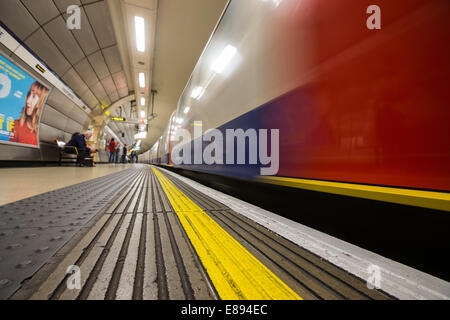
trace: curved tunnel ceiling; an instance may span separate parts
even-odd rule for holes
[[[0,20],[73,90],[91,110],[100,110],[101,105],[109,105],[129,95],[135,87],[133,83],[136,79],[128,79],[134,76],[132,66],[123,63],[129,60],[131,39],[123,39],[124,33],[115,34],[110,7],[116,3],[130,4],[138,7],[143,4],[149,4],[144,0],[0,0]],[[153,59],[153,66],[150,72],[150,89],[158,91],[155,100],[155,112],[159,117],[149,122],[148,138],[142,142],[142,151],[149,149],[162,133],[172,112],[176,109],[178,100],[198,59],[202,52],[228,0],[157,0],[157,20],[154,51],[148,53]],[[132,144],[136,132],[135,125],[109,122],[108,126],[119,136],[124,133],[123,143]],[[81,7],[81,30],[70,30],[66,27],[67,9],[72,3]],[[130,106],[123,104],[123,112],[130,113]],[[119,43],[127,43],[129,49],[119,48]],[[151,98],[149,98],[147,111],[151,114]],[[111,115],[119,115],[119,109],[111,110]]]
[[[2,0],[2,10],[0,10],[0,19],[23,42],[63,80],[87,105],[91,109],[101,105],[109,104],[128,94],[128,86],[118,50],[106,1],[78,0]],[[82,24],[80,30],[70,30],[66,27],[67,7],[72,4],[77,4],[81,9],[81,18]]]
[[[155,98],[155,112],[159,117],[149,122],[148,138],[143,141],[142,147],[143,151],[149,150],[162,134],[169,120],[170,116],[177,106],[178,101],[200,56],[229,0],[164,0],[159,1],[157,21],[154,66],[152,80],[152,88],[158,92]]]

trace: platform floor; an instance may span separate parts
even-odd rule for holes
[[[0,207],[0,233],[2,246],[0,250],[0,299],[135,299],[249,299],[254,300],[277,299],[392,299],[390,295],[378,290],[368,288],[365,282],[258,224],[162,170],[149,166],[137,165],[113,174],[23,200]],[[104,171],[118,169],[106,167]],[[67,273],[78,268],[79,272]]]
[[[81,168],[73,166],[65,167],[19,168],[0,168],[0,206],[9,203],[17,201],[43,193],[55,190],[86,181],[122,171],[132,165],[127,164],[113,164],[109,165],[99,165],[96,167],[85,167]]]

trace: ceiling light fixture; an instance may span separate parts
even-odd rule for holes
[[[145,88],[146,84],[145,81],[146,83],[145,78],[145,74],[141,72],[139,74],[139,82],[140,88]]]
[[[140,52],[145,52],[145,22],[144,18],[136,16],[135,17],[135,24],[136,38],[137,50]]]
[[[190,107],[188,106],[186,106],[184,110],[184,114],[188,114],[190,110]]]

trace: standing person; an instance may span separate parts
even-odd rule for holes
[[[16,120],[10,133],[10,142],[14,142],[28,144],[38,146],[38,132],[39,120],[44,102],[49,90],[40,83],[36,81],[31,86],[27,94],[24,107],[23,107],[21,116]]]
[[[115,163],[119,163],[119,155],[121,146],[122,145],[118,144],[115,151]]]
[[[114,138],[113,137],[109,143],[109,147],[108,145],[109,151],[109,163],[114,163],[115,161],[115,156],[117,147],[117,143],[116,143]]]
[[[124,144],[123,151],[122,159],[122,163],[127,163],[126,159],[127,153],[127,146],[128,145]]]
[[[135,163],[136,162],[137,154],[135,150],[134,149],[131,153],[131,163]]]
[[[109,147],[110,139],[109,137],[106,141],[105,148],[105,150],[107,154],[108,162],[110,158],[110,154]]]

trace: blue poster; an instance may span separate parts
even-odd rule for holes
[[[49,92],[49,89],[5,57],[0,54],[0,143],[7,143],[38,147],[39,143],[39,129],[40,117],[47,97]]]

